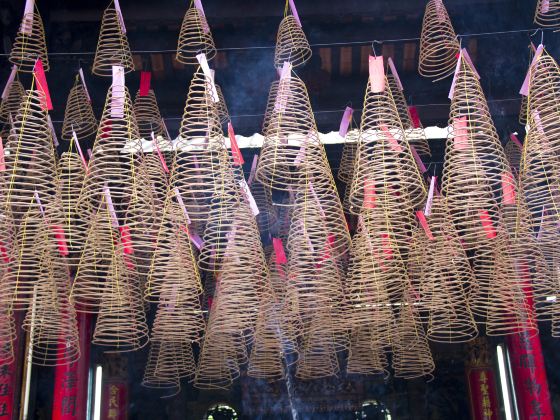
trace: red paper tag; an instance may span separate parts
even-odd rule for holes
[[[288,261],[285,253],[284,248],[282,241],[282,239],[278,238],[273,238],[273,246],[276,258],[276,263],[281,264],[286,264]]]
[[[8,253],[7,249],[4,245],[4,244],[0,242],[0,256],[4,262],[5,263],[9,263],[11,260]]]
[[[384,92],[385,88],[385,77],[383,61],[383,57],[381,56],[377,57],[369,56],[369,72],[370,86],[371,92],[375,93],[379,93]]]
[[[102,126],[102,131],[101,138],[108,138],[110,137],[111,129],[111,122],[110,120],[106,120]]]
[[[363,207],[366,209],[371,209],[375,208],[376,194],[375,184],[374,181],[370,180],[365,180],[364,187],[364,194]]]
[[[151,72],[143,71],[142,71],[140,75],[140,81],[139,96],[148,96],[150,89],[151,76]]]
[[[233,160],[235,165],[240,166],[244,164],[244,160],[241,152],[238,146],[233,128],[231,122],[228,122],[228,134],[230,141],[231,148]]]
[[[399,153],[403,152],[403,148],[402,147],[397,140],[390,131],[388,127],[384,124],[380,124],[380,127],[389,143],[392,149],[393,150]]]
[[[483,227],[486,233],[487,238],[491,239],[497,236],[497,234],[489,214],[487,210],[481,209],[479,209],[478,213]]]
[[[151,135],[152,139],[156,152],[158,156],[163,169],[165,173],[169,173],[170,172],[164,157],[163,156],[160,149],[156,138],[153,132],[151,132]]]
[[[43,65],[41,60],[42,59],[38,58],[35,64],[33,73],[37,84],[37,90],[41,92],[45,95],[45,102],[43,105],[43,110],[52,110],[53,108],[51,98],[48,87]]]
[[[408,108],[409,112],[413,125],[414,128],[419,128],[421,127],[421,123],[419,117],[417,109],[415,106],[409,106]]]
[[[510,171],[505,171],[501,173],[502,191],[502,203],[505,205],[512,205],[516,203],[515,183],[512,175]]]
[[[57,225],[51,225],[50,227],[54,234],[55,238],[57,241],[58,248],[60,255],[64,256],[68,256],[69,252],[65,236],[64,230],[61,226]]]
[[[511,135],[510,133],[510,140],[516,144],[519,148],[521,150],[523,150],[523,146],[521,142],[519,140],[516,135],[512,133]]]
[[[467,118],[468,117],[464,116],[454,118],[453,123],[453,145],[456,150],[466,150],[468,147],[468,129]]]
[[[426,234],[426,235],[430,240],[434,240],[434,238],[430,228],[428,224],[428,222],[423,212],[421,211],[416,211],[416,215],[418,219],[420,224],[424,230]]]
[[[130,228],[126,225],[124,225],[119,227],[119,229],[121,236],[121,242],[123,246],[123,252],[126,254],[130,255],[134,254],[133,246],[130,232]]]
[[[389,260],[393,258],[393,250],[391,246],[391,243],[389,239],[389,234],[385,233],[383,233],[382,235],[381,233],[382,241],[382,246],[383,254],[385,255],[385,259]]]

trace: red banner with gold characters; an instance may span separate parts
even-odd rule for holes
[[[104,382],[102,392],[102,411],[101,420],[128,420],[128,386],[126,382],[109,380]]]
[[[19,389],[21,382],[21,377],[23,353],[22,349],[25,335],[20,332],[12,343],[4,343],[4,345],[9,345],[13,346],[13,359],[8,361],[0,359],[0,420],[12,420],[19,419],[19,406],[18,399],[20,394]],[[21,326],[22,314],[15,315],[17,328]]]
[[[508,346],[515,389],[518,408],[521,420],[543,420],[554,419],[546,374],[540,339],[537,334],[527,332],[511,335],[507,337]]]
[[[499,420],[499,409],[496,391],[496,386],[494,373],[491,368],[470,368],[467,372],[469,390],[471,401],[472,418],[475,420]]]

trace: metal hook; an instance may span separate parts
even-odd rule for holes
[[[463,49],[462,48],[462,36],[461,34],[457,34],[456,38],[459,42],[459,50]]]
[[[374,40],[372,43],[372,48],[374,56],[375,57],[377,58],[377,56],[375,48],[375,44],[379,44],[382,45],[382,41]]]
[[[533,32],[529,34],[530,39],[531,38],[537,34],[539,31],[541,34],[541,39],[540,43],[542,46],[544,39],[544,32],[542,28],[538,28],[533,31]]]

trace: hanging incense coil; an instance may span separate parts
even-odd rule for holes
[[[534,18],[534,23],[542,27],[549,28],[556,28],[560,26],[560,6],[557,1],[543,0],[538,0],[537,3]]]
[[[167,197],[169,189],[169,182],[168,175],[164,169],[161,161],[157,154],[158,153],[148,153],[143,156],[139,166],[138,171],[148,183],[151,189],[151,203],[154,214],[155,224],[158,228],[163,217],[165,206],[165,201]],[[161,137],[157,137],[156,141],[160,146],[158,147],[166,147],[166,141],[162,141]],[[170,166],[165,158],[165,155],[163,155],[165,161],[168,167]]]
[[[217,52],[211,32],[205,15],[195,7],[190,7],[187,11],[183,19],[179,35],[176,60],[183,64],[192,65],[198,65],[197,55],[203,53],[205,54],[208,61],[215,57]]]
[[[158,377],[170,377],[176,375],[180,378],[190,378],[194,376],[196,368],[196,365],[191,343],[187,340],[182,340],[177,342],[173,341],[161,341],[155,375]]]
[[[388,362],[386,354],[383,348],[379,343],[374,331],[367,326],[363,326],[356,329],[353,333],[350,342],[350,346],[348,355],[347,374],[374,375],[382,375],[385,377],[389,377],[388,366]]]
[[[111,266],[108,271],[99,305],[99,312],[92,342],[95,344],[110,348],[105,351],[122,352],[138,350],[147,344],[149,331],[146,322],[139,281],[127,266],[124,253],[124,248],[120,243],[114,250]]]
[[[506,144],[504,148],[505,153],[510,167],[515,174],[519,174],[521,164],[522,154],[522,149],[513,141],[509,140]]]
[[[0,123],[8,123],[10,115],[15,116],[19,109],[20,105],[24,98],[26,93],[24,87],[17,77],[11,84],[8,90],[6,98],[2,99],[0,103]]]
[[[436,78],[436,80],[442,79],[452,74],[456,64],[456,55],[460,49],[460,44],[458,40],[447,11],[442,0],[430,0],[426,6],[422,27],[420,42],[419,64],[418,69],[419,73],[425,77]]]
[[[114,3],[113,0],[105,10],[103,14],[96,52],[92,69],[93,74],[104,77],[112,77],[112,66],[123,66],[125,74],[134,70],[134,65],[130,48],[123,24],[121,20],[120,12],[116,10]]]
[[[152,133],[156,136],[166,137],[166,129],[163,122],[155,94],[153,89],[150,89],[147,95],[140,95],[140,91],[137,92],[134,102],[134,113],[136,117],[140,137],[146,140],[152,139]]]
[[[430,379],[433,378],[432,372],[435,370],[435,366],[428,341],[423,327],[419,320],[415,306],[411,304],[412,298],[408,289],[401,305],[396,329],[394,334],[393,353],[392,365],[394,370],[394,376],[397,378],[412,379],[425,376]]]
[[[263,120],[262,134],[266,137],[268,128],[274,111],[278,89],[280,81],[275,79],[270,85],[266,108]]]
[[[76,265],[79,261],[86,239],[87,225],[88,221],[82,219],[82,215],[78,211],[78,201],[82,185],[86,175],[82,161],[77,153],[70,151],[62,154],[58,163],[59,183],[58,189],[60,196],[59,200],[63,217],[64,224],[63,225],[70,254],[67,257],[68,264]]]
[[[78,311],[89,313],[98,313],[100,300],[105,289],[107,276],[112,262],[114,250],[114,244],[118,239],[117,229],[112,226],[110,216],[108,211],[104,206],[91,216],[91,220],[85,238],[86,238],[77,269],[71,291],[70,296]]]
[[[360,135],[356,157],[354,177],[352,181],[350,196],[351,207],[350,211],[355,214],[360,214],[364,209],[373,205],[372,201],[376,197],[383,200],[387,208],[411,209],[420,205],[425,200],[426,194],[425,182],[422,178],[412,155],[411,149],[406,141],[403,130],[386,77],[384,91],[377,93],[372,93],[370,80],[367,85],[361,124]],[[369,196],[366,201],[366,188]]]
[[[260,233],[269,232],[273,226],[277,223],[276,209],[272,202],[272,192],[268,187],[255,180],[250,184],[250,189],[258,209],[259,209],[259,213],[256,218]]]
[[[180,379],[177,371],[167,375],[163,376],[158,372],[157,374],[156,372],[160,357],[160,353],[163,353],[161,348],[168,345],[172,347],[175,345],[162,342],[151,342],[150,344],[150,348],[148,358],[146,364],[142,381],[142,386],[155,389],[169,389],[174,391],[172,395],[176,395],[180,390]]]
[[[21,230],[24,225],[19,221],[17,230],[13,217],[9,211],[0,211],[0,224],[2,227],[0,234],[0,278],[2,278],[7,271],[13,261],[17,258],[19,258],[19,252],[17,246],[16,234],[18,230]],[[10,299],[5,298],[5,294],[7,291],[0,285],[0,301],[10,301]]]
[[[62,128],[62,138],[69,140],[73,137],[73,130],[79,138],[87,137],[97,132],[97,121],[93,111],[92,105],[85,87],[78,74],[75,80],[74,84],[68,96]]]
[[[304,32],[298,21],[293,15],[287,15],[282,20],[278,29],[277,36],[274,60],[275,67],[280,68],[286,61],[291,63],[294,68],[303,65],[311,58],[312,52]]]
[[[170,178],[171,187],[179,190],[191,221],[197,223],[205,223],[209,213],[212,199],[216,192],[221,192],[226,186],[225,179],[231,177],[229,167],[229,159],[216,106],[210,95],[211,83],[199,68],[194,75],[189,88],[189,92],[181,125],[173,169]]]
[[[10,206],[15,217],[20,217],[25,214],[30,204],[35,201],[34,195],[36,191],[45,207],[54,200],[58,183],[52,134],[47,121],[47,112],[43,107],[45,98],[42,92],[34,91],[27,91],[19,110],[13,119],[13,124],[6,145],[7,152],[5,157],[6,171],[2,174],[7,178],[3,184],[6,205]]]
[[[511,240],[501,228],[499,234],[494,240],[491,253],[487,253],[474,260],[475,273],[479,284],[479,289],[473,294],[471,306],[474,313],[485,318],[487,335],[503,335],[519,333],[521,331],[528,331],[532,334],[538,333],[534,311],[524,289],[528,285],[523,275],[516,267],[515,255],[511,247]]]
[[[42,19],[36,7],[33,13],[28,13],[24,15],[11,49],[9,57],[10,62],[18,67],[18,71],[26,73],[32,73],[37,59],[41,59],[42,64],[45,72],[49,70],[49,63],[45,37],[45,33]]]
[[[15,321],[13,313],[9,307],[9,302],[3,299],[0,303],[0,360],[3,365],[8,365],[14,362],[14,343],[17,336]]]
[[[419,155],[422,156],[431,157],[431,153],[424,129],[421,124],[418,117],[417,119],[413,120],[400,83],[395,75],[390,71],[388,71],[386,76],[391,93],[402,125],[404,130],[404,135],[409,144],[414,147]]]
[[[88,166],[88,174],[80,196],[80,206],[86,211],[93,212],[105,199],[105,188],[109,189],[112,200],[117,203],[121,200],[128,203],[136,190],[135,179],[138,162],[138,153],[142,150],[137,126],[129,93],[126,87],[111,87],[108,92],[103,114],[101,119],[92,153]],[[122,113],[118,110],[122,104]]]
[[[519,123],[520,124],[524,126],[527,124],[527,115],[528,97],[523,95],[522,94],[521,99],[520,110],[518,119]]]
[[[228,123],[231,119],[229,113],[221,87],[219,85],[215,84],[217,95],[219,99],[217,103],[216,104],[218,111],[219,118],[221,123],[224,124]]]
[[[345,137],[341,158],[337,174],[337,178],[342,182],[346,184],[348,190],[353,177],[355,158],[358,145],[358,141],[360,134],[359,130],[355,129],[348,132]]]

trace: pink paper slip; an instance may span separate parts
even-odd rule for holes
[[[219,98],[215,84],[213,75],[209,67],[205,53],[199,53],[196,57],[205,76],[210,82],[210,91],[212,98],[213,102],[219,102]]]
[[[511,173],[507,171],[501,173],[502,193],[502,203],[505,205],[514,205],[516,202],[515,184],[514,179]]]
[[[371,209],[375,208],[376,194],[375,183],[371,180],[365,180],[364,187],[364,194],[363,207],[366,209]]]
[[[43,93],[45,97],[45,102],[43,105],[43,110],[52,110],[53,108],[48,86],[44,69],[42,62],[40,58],[38,58],[35,64],[33,74],[34,74],[37,86],[37,90]]]
[[[342,118],[340,124],[339,131],[339,135],[344,138],[346,135],[348,131],[352,117],[353,111],[354,110],[350,107],[346,107]]]
[[[481,221],[482,226],[486,234],[487,238],[491,239],[496,237],[497,235],[495,228],[494,229],[493,223],[489,215],[488,211],[483,209],[479,209],[478,214],[479,212],[479,217]]]
[[[2,172],[6,170],[6,167],[4,149],[2,139],[0,136],[0,172]]]
[[[389,143],[392,150],[398,153],[402,153],[403,149],[396,138],[393,135],[389,129],[385,124],[380,124],[380,127],[382,131]]]
[[[182,197],[178,188],[179,187],[174,187],[174,190],[177,201],[179,204],[182,210],[188,225],[192,224]]]
[[[373,57],[375,56],[369,56],[369,72],[370,88],[372,93],[380,93],[385,91],[385,76],[384,71],[383,56]]]
[[[421,173],[425,173],[427,170],[422,160],[417,151],[413,145],[410,145],[410,148],[414,158],[417,164],[419,169],[420,169]]]
[[[453,125],[453,143],[454,149],[462,151],[468,149],[469,144],[468,131],[468,125],[466,116],[463,116],[454,118]]]
[[[236,139],[235,133],[231,122],[228,122],[228,137],[229,135],[231,149],[233,160],[234,165],[241,166],[244,164],[244,160]]]
[[[170,172],[164,157],[162,154],[157,141],[153,132],[151,132],[152,141],[157,154],[158,154],[159,159],[163,169],[165,173],[169,173]]]
[[[256,153],[253,157],[253,159],[250,172],[247,183],[249,184],[247,185],[251,185],[254,179],[257,164],[258,160],[258,156]]]
[[[436,176],[432,176],[431,178],[429,190],[427,199],[424,211],[425,216],[430,216],[431,212],[431,208],[432,206],[435,189],[436,181],[437,183],[437,178]]]
[[[103,189],[105,195],[107,208],[109,212],[111,219],[112,225],[113,227],[118,228],[119,224],[118,220],[112,199],[109,187],[106,184]]]
[[[524,96],[528,96],[529,94],[529,87],[531,71],[531,67],[535,64],[542,54],[544,50],[544,47],[541,43],[537,48],[534,55],[529,68],[527,72],[521,88],[519,92],[520,94]]]
[[[272,239],[273,243],[273,246],[276,258],[276,262],[279,264],[285,264],[288,262],[282,241],[282,239],[278,238],[274,238]]]
[[[88,166],[83,153],[76,134],[73,130],[72,133],[73,139],[76,145],[76,148],[77,150],[83,165],[86,172],[87,174],[88,172]]]
[[[297,10],[295,5],[294,0],[289,0],[289,3],[290,9],[297,23],[301,28],[302,26]]]
[[[119,0],[114,0],[115,9],[117,13],[119,20],[120,26],[121,24],[121,29],[123,34],[126,34],[126,29],[122,12],[119,2]]]
[[[426,235],[430,240],[434,240],[434,238],[430,228],[429,227],[427,219],[426,220],[425,214],[421,211],[416,211],[416,215],[418,219],[420,224],[424,231]]]
[[[516,144],[522,152],[523,149],[523,146],[521,142],[519,140],[516,135],[512,133],[511,135],[510,133],[510,140]]]
[[[461,67],[461,61],[462,51],[461,51],[457,60],[457,62],[452,82],[448,96],[449,99],[452,100],[454,96],[455,87],[457,78]]]
[[[2,99],[6,99],[8,96],[9,90],[12,84],[15,79],[17,72],[17,66],[13,65],[10,74],[6,83],[1,97]]]
[[[206,17],[205,14],[202,4],[201,0],[194,0],[194,4],[196,9],[199,10],[200,14],[205,17]],[[207,23],[207,22],[203,24],[203,29],[204,33],[209,33],[210,31],[210,29]]]
[[[124,116],[125,88],[124,75],[124,68],[121,66],[112,66],[111,107],[111,117],[116,118],[123,118]]]
[[[247,184],[244,179],[239,181],[239,184],[247,199],[252,212],[254,216],[257,216],[260,212],[257,205],[255,200]]]
[[[390,68],[392,74],[395,79],[396,82],[399,90],[402,91],[403,91],[403,86],[393,61],[392,58],[388,58],[388,64]]]
[[[91,98],[88,91],[84,76],[82,68],[80,68],[79,71],[79,75],[85,92],[89,102],[91,103]]]

